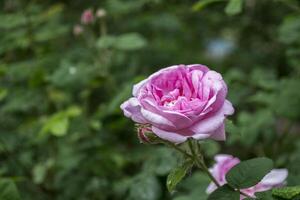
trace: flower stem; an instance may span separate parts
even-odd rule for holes
[[[193,141],[189,139],[188,142],[191,152],[198,168],[205,172],[218,188],[221,187],[221,186],[215,178],[211,173],[206,165],[203,157],[201,151],[201,147],[199,143],[197,141],[197,150],[198,156],[195,152],[193,144]],[[239,193],[244,196],[250,198],[254,198],[250,196],[239,190]],[[235,190],[234,188],[231,189]]]
[[[192,159],[195,158],[184,150],[180,148],[180,147],[173,143],[162,139],[160,137],[159,140],[166,145],[172,148],[173,148],[184,155],[185,156]]]

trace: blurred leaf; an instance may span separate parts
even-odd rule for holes
[[[103,49],[110,48],[114,46],[117,40],[118,39],[114,36],[112,36],[106,35],[108,36],[103,36],[98,39],[96,45],[99,49]]]
[[[201,144],[202,147],[205,153],[205,155],[208,155],[206,156],[211,157],[215,155],[220,151],[220,147],[218,143],[216,141],[210,140],[208,140],[202,143]]]
[[[116,42],[114,46],[115,46],[116,49],[123,50],[136,50],[142,48],[146,46],[147,42],[140,34],[136,33],[126,33],[128,34],[124,34],[118,37]]]
[[[43,126],[42,133],[48,132],[48,131],[52,133],[53,135],[58,136],[64,136],[67,132],[69,125],[69,120],[65,114],[63,113],[58,113],[54,115],[46,122],[47,123]]]
[[[151,174],[142,174],[134,178],[131,186],[130,187],[129,196],[125,199],[128,200],[158,200],[161,195],[161,189],[159,185],[159,183],[156,177]]]
[[[150,172],[150,173],[153,172],[157,174],[158,175],[165,175],[169,173],[173,168],[177,166],[177,163],[179,159],[177,155],[173,150],[165,147],[161,147],[159,148],[153,149],[151,152],[151,154],[144,163],[143,166],[144,170]]]
[[[298,79],[285,79],[280,82],[280,85],[277,90],[277,93],[274,99],[273,106],[274,109],[278,115],[289,118],[289,119],[296,120],[300,119],[300,103],[299,105],[300,99],[300,93],[298,92],[298,88],[300,88],[300,80]]]
[[[226,14],[230,15],[234,15],[240,13],[242,11],[243,1],[244,0],[230,0],[226,6],[225,10]]]
[[[199,0],[198,2],[193,5],[193,10],[195,11],[199,11],[203,9],[207,6],[212,3],[224,1],[226,0]]]
[[[208,200],[238,200],[240,199],[240,195],[239,192],[232,189],[226,184],[221,187],[217,189],[211,194],[209,195]]]
[[[235,188],[241,189],[248,188],[255,185],[262,180],[265,175],[272,170],[273,166],[273,161],[267,158],[262,157],[260,158],[256,158],[245,161],[243,161],[233,167],[226,175],[226,180],[228,184]]]
[[[19,200],[21,199],[16,186],[14,182],[12,180],[5,178],[0,178],[0,199],[3,200]]]
[[[169,192],[172,192],[175,188],[178,183],[184,178],[187,173],[193,166],[193,161],[187,161],[182,164],[182,165],[177,167],[171,171],[167,178],[167,188]]]
[[[0,89],[0,101],[1,101],[6,97],[8,92],[7,89],[1,88]]]
[[[286,44],[300,43],[300,35],[299,37],[300,31],[300,16],[298,15],[290,15],[292,16],[287,16],[284,20],[279,29],[279,40]]]

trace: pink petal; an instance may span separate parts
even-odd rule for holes
[[[150,111],[142,108],[141,111],[143,117],[152,124],[157,126],[160,127],[170,129],[175,129],[176,127],[171,121],[164,117],[160,115]]]
[[[224,141],[226,140],[225,127],[223,123],[210,137],[210,139],[216,140],[219,141]]]
[[[174,132],[170,132],[160,129],[156,127],[152,126],[152,129],[153,133],[154,133],[159,137],[165,140],[178,144],[178,143],[182,143],[186,141],[188,137],[186,136],[180,135]]]
[[[215,129],[216,130],[223,124],[225,119],[225,115],[232,114],[234,110],[230,102],[229,101],[225,101],[222,107],[219,111],[215,113],[211,116],[202,120],[191,127],[189,129],[195,133],[200,133],[205,134],[214,133]]]
[[[152,112],[162,116],[167,119],[173,124],[176,125],[176,129],[181,129],[185,128],[189,126],[193,123],[191,119],[190,119],[186,116],[185,115],[175,111],[166,110],[160,109],[162,108],[157,108],[157,104],[156,106],[155,103],[148,99],[143,99],[142,102],[143,107],[148,110]]]
[[[133,97],[121,104],[121,106],[120,106],[123,111],[125,116],[130,118],[134,121],[138,123],[143,123],[141,124],[147,123],[147,120],[142,116],[141,111],[141,107],[137,99]]]
[[[269,185],[274,185],[274,186],[278,185],[283,184],[288,175],[288,170],[286,169],[275,169],[273,170],[265,176],[261,182],[260,183],[260,184]]]

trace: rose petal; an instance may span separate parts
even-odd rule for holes
[[[224,123],[210,136],[210,140],[211,139],[219,141],[224,141],[226,140],[225,127]]]
[[[147,120],[142,116],[141,111],[141,107],[137,99],[133,97],[121,104],[121,106],[120,106],[123,111],[125,116],[130,118],[134,121],[142,124],[147,123]]]
[[[153,133],[154,133],[159,137],[163,139],[177,144],[180,143],[184,142],[186,141],[188,137],[186,136],[181,135],[174,132],[170,132],[160,129],[156,127],[152,126],[152,129]]]
[[[160,115],[152,112],[148,110],[142,108],[141,111],[142,114],[144,118],[152,124],[153,124],[159,127],[170,129],[175,129],[176,127],[171,121]]]
[[[143,107],[148,110],[154,113],[156,113],[162,116],[167,119],[175,125],[176,125],[176,129],[182,129],[190,126],[193,122],[193,121],[183,114],[180,113],[175,111],[171,111],[160,108],[158,108],[156,104],[149,99],[143,99],[142,102]]]
[[[191,127],[189,129],[193,131],[194,133],[211,134],[219,128],[224,122],[226,113],[233,113],[233,110],[232,105],[225,101],[222,107],[219,111],[215,113],[211,116],[200,121]]]
[[[260,183],[266,185],[272,185],[277,186],[275,185],[283,184],[288,175],[288,170],[286,169],[275,169],[273,170],[264,177]]]

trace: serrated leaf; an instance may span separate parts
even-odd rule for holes
[[[236,191],[229,187],[227,184],[215,190],[208,198],[208,200],[238,200],[240,199],[240,195],[238,191]]]
[[[273,161],[268,158],[262,157],[260,158],[256,158],[245,161],[242,162],[233,167],[226,175],[226,179],[229,185],[230,185],[235,188],[241,189],[248,188],[255,185],[261,181],[266,174],[272,170],[273,166]]]
[[[227,5],[225,9],[226,14],[230,15],[234,15],[240,13],[242,9],[243,0],[230,0]]]
[[[291,199],[297,196],[298,195],[300,195],[300,186],[294,186],[290,187],[276,188],[272,190],[272,194],[275,196],[286,199]]]
[[[182,165],[176,168],[171,171],[167,178],[167,188],[169,192],[172,192],[175,188],[178,183],[183,179],[188,171],[192,168],[193,164],[193,162],[191,161],[187,161]]]

